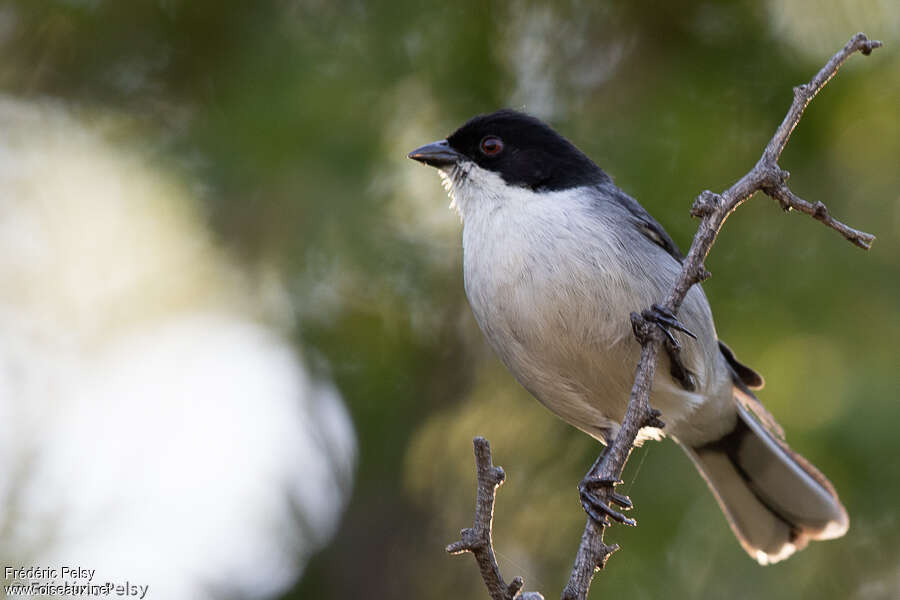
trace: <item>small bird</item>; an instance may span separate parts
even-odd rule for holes
[[[681,270],[683,255],[661,225],[636,201],[618,188],[607,174],[573,144],[537,118],[508,109],[472,118],[447,138],[412,151],[407,157],[437,168],[462,222],[465,292],[479,326],[499,358],[526,389],[559,417],[605,444],[613,440],[623,421],[641,347],[633,336],[629,314],[662,300]],[[676,318],[657,305],[647,312],[670,338],[653,382],[651,404],[660,411],[666,433],[680,444],[707,482],[742,547],[762,565],[781,561],[810,541],[837,538],[847,531],[849,519],[831,483],[809,462],[786,446],[781,429],[751,391],[763,387],[763,378],[718,340],[708,302],[700,285],[692,286]],[[645,426],[637,441],[662,438],[663,429]],[[679,343],[667,329],[682,331],[695,339]]]

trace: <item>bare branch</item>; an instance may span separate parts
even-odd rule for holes
[[[569,580],[561,595],[562,600],[573,600],[580,597],[584,597],[591,584],[591,581],[596,570],[604,568],[607,560],[620,547],[615,544],[611,546],[606,545],[603,540],[603,526],[589,518],[575,559],[575,565]],[[580,590],[585,590],[584,596]]]
[[[871,234],[854,229],[835,219],[831,216],[825,204],[821,202],[811,203],[798,197],[785,185],[781,185],[765,190],[766,194],[776,199],[785,210],[797,210],[812,217],[838,232],[855,245],[866,250],[870,249],[875,237]]]
[[[489,442],[482,437],[477,437],[473,440],[476,463],[477,484],[474,528],[463,529],[460,533],[460,540],[447,546],[446,551],[452,554],[471,552],[475,557],[485,584],[493,600],[543,600],[543,596],[536,592],[521,593],[525,581],[520,577],[515,577],[508,585],[503,579],[492,546],[492,524],[494,503],[497,488],[504,482],[505,474],[501,467],[493,465]]]
[[[752,170],[721,194],[705,191],[698,196],[690,212],[701,221],[679,275],[666,297],[662,307],[674,315],[692,286],[705,280],[710,275],[703,264],[726,218],[756,192],[761,191],[776,200],[786,210],[795,209],[812,217],[838,232],[858,247],[869,249],[874,239],[872,235],[852,228],[831,217],[825,205],[820,202],[811,203],[794,195],[786,185],[788,173],[778,166],[777,161],[808,104],[852,54],[859,52],[866,55],[883,44],[858,33],[806,84],[794,88],[794,99],[785,117]],[[630,501],[612,491],[619,480],[640,429],[647,426],[661,427],[660,413],[650,407],[649,398],[664,334],[640,314],[631,313],[634,333],[642,348],[626,413],[619,432],[585,478],[609,484],[598,494],[612,510],[611,502],[630,507]],[[502,579],[491,547],[491,524],[495,491],[504,478],[502,469],[492,466],[488,442],[482,438],[475,438],[478,481],[475,528],[462,530],[461,539],[446,549],[454,553],[471,551],[476,557],[485,583],[493,600],[512,600],[516,598],[543,598],[535,592],[519,595],[523,581],[518,577],[508,586]],[[582,600],[586,598],[593,576],[619,547],[604,544],[603,536],[609,520],[588,518],[570,577],[562,595],[563,600]],[[633,520],[611,511],[623,523],[636,524]]]
[[[873,50],[882,46],[882,42],[869,39],[861,32],[853,36],[845,46],[836,54],[827,63],[813,78],[809,83],[794,88],[794,101],[780,126],[766,148],[761,161],[774,166],[783,151],[794,129],[808,104],[831,79],[837,72],[841,65],[852,55],[858,51],[865,55],[869,55]]]

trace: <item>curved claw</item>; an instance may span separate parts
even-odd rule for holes
[[[581,492],[580,496],[582,505],[586,513],[595,521],[604,526],[609,526],[608,517],[620,523],[631,526],[637,526],[636,521],[613,509],[605,502],[593,494],[585,490]]]
[[[642,311],[642,315],[646,320],[655,324],[665,333],[669,342],[678,347],[678,343],[670,331],[669,328],[679,331],[687,335],[693,339],[697,339],[696,335],[685,327],[675,316],[673,313],[663,306],[658,304],[653,304],[650,309]]]
[[[633,508],[633,503],[628,496],[623,495],[613,492],[611,495],[611,501],[618,505],[624,509],[629,510]]]
[[[614,486],[620,484],[622,480],[612,480],[595,477],[586,477],[579,484],[580,499],[585,512],[595,521],[604,526],[609,526],[608,517],[616,521],[631,526],[636,526],[637,522],[611,507],[609,503],[613,503],[627,510],[633,508],[633,504],[629,497],[615,492]]]

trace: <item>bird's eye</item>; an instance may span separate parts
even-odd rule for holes
[[[503,143],[501,139],[495,136],[487,136],[480,142],[480,149],[483,154],[487,156],[494,156],[500,153],[503,149]]]

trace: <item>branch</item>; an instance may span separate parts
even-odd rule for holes
[[[489,442],[480,436],[473,440],[476,462],[477,484],[474,528],[463,529],[460,533],[460,540],[447,546],[446,551],[452,554],[471,552],[475,557],[485,584],[493,600],[543,600],[543,596],[536,592],[520,593],[525,581],[520,577],[516,577],[508,584],[503,580],[492,546],[492,528],[493,508],[497,489],[505,480],[505,473],[501,467],[493,465]]]
[[[789,174],[778,166],[777,162],[806,107],[849,57],[857,52],[867,55],[883,44],[858,33],[807,84],[795,87],[793,104],[753,169],[720,195],[706,190],[698,196],[691,209],[692,216],[700,217],[701,221],[679,275],[666,297],[662,307],[675,314],[692,286],[711,276],[703,264],[727,217],[758,190],[776,200],[786,210],[795,209],[818,220],[860,248],[869,249],[875,238],[870,234],[856,230],[832,218],[822,202],[810,203],[794,195],[786,184]],[[609,482],[619,481],[639,431],[644,426],[662,427],[659,412],[650,408],[649,399],[663,337],[661,330],[636,313],[631,313],[634,334],[642,348],[624,420],[615,438],[591,469],[586,477]],[[504,479],[503,470],[492,465],[488,442],[482,438],[475,438],[475,447],[478,476],[475,527],[461,531],[461,540],[447,547],[450,553],[472,551],[478,562],[483,578],[493,600],[535,599],[543,597],[535,592],[520,594],[523,579],[517,577],[508,585],[502,580],[491,544],[491,525],[495,492]],[[588,518],[570,577],[562,595],[562,600],[582,600],[586,598],[594,574],[619,547],[604,544],[603,537],[608,521]],[[605,496],[608,505],[614,495],[610,486]],[[624,519],[630,525],[634,520]]]
[[[778,166],[777,161],[808,104],[834,75],[847,58],[858,51],[866,55],[883,44],[878,41],[870,41],[863,33],[857,33],[807,84],[795,87],[793,104],[754,168],[723,193],[702,192],[694,202],[691,214],[702,219],[679,276],[665,299],[664,307],[676,314],[690,288],[710,276],[703,264],[724,222],[733,211],[756,192],[761,191],[775,199],[786,209],[793,208],[810,215],[840,233],[857,246],[868,250],[875,236],[854,229],[832,218],[823,203],[811,204],[795,196],[786,185],[788,174]],[[619,480],[639,430],[654,417],[649,398],[663,336],[659,328],[650,326],[639,314],[632,313],[631,317],[636,337],[643,347],[623,424],[615,439],[589,474],[611,481]],[[604,565],[611,552],[602,541],[605,525],[588,519],[570,578],[562,596],[564,600],[580,600],[586,598],[593,574]]]

